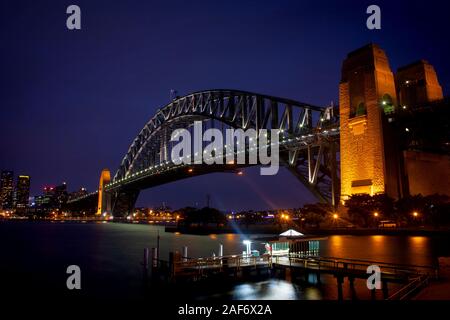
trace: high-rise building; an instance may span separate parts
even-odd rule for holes
[[[66,203],[68,199],[67,186],[65,182],[62,182],[64,183],[60,185],[55,187],[54,190],[54,204],[56,208],[60,208]]]
[[[13,171],[9,171],[3,170],[2,172],[1,170],[0,183],[0,205],[2,209],[12,209],[13,207]]]
[[[43,190],[43,194],[35,197],[35,207],[42,211],[49,211],[62,208],[68,200],[69,196],[67,192],[67,186],[65,182],[60,185],[56,186],[45,186]]]
[[[28,207],[29,198],[30,190],[30,177],[26,175],[19,175],[17,180],[15,192],[15,206],[17,210],[24,209]]]
[[[43,189],[43,194],[36,197],[35,198],[35,203],[38,208],[45,210],[50,210],[54,207],[55,191],[55,187],[51,186],[45,186]]]

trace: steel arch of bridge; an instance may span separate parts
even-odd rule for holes
[[[189,127],[196,120],[207,120],[216,121],[234,128],[249,129],[278,129],[280,133],[280,155],[283,162],[296,177],[321,201],[327,201],[335,205],[338,198],[337,154],[339,143],[339,134],[338,119],[331,116],[328,109],[288,99],[236,90],[219,89],[196,92],[182,97],[178,97],[162,108],[149,120],[134,140],[123,159],[111,183],[104,188],[112,194],[116,204],[120,203],[120,198],[125,199],[126,207],[133,206],[139,190],[145,188],[143,180],[166,173],[175,168],[168,156],[168,143],[172,129]],[[224,167],[216,166],[209,171],[224,171]],[[138,188],[129,186],[136,186],[136,181],[142,181]]]

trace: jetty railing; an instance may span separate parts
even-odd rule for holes
[[[406,300],[410,298],[419,291],[423,288],[427,286],[429,281],[429,277],[427,276],[419,276],[411,281],[400,289],[390,296],[389,296],[387,300]]]
[[[410,265],[404,264],[390,263],[357,259],[350,259],[330,257],[310,257],[288,256],[279,256],[272,258],[274,259],[273,263],[283,265],[287,265],[295,267],[300,267],[325,271],[338,271],[350,273],[366,273],[368,267],[374,265],[379,267],[382,274],[386,275],[401,276],[421,276],[425,275],[429,277],[437,277],[438,273],[438,269],[432,266]]]
[[[329,257],[316,257],[307,256],[303,257],[296,255],[273,256],[266,254],[259,256],[244,255],[234,255],[214,257],[196,258],[181,257],[173,262],[172,267],[172,276],[185,274],[200,275],[213,272],[219,272],[232,269],[236,271],[245,268],[250,268],[265,267],[272,268],[273,266],[306,269],[313,272],[326,273],[355,277],[367,277],[367,268],[374,265],[379,267],[382,277],[386,278],[401,279],[414,279],[418,277],[425,276],[429,278],[435,278],[439,275],[437,268],[430,266],[411,265],[381,262],[356,259],[349,259]]]
[[[229,256],[198,258],[193,258],[183,257],[179,260],[174,262],[173,273],[175,274],[187,272],[197,271],[201,273],[208,271],[222,271],[225,269],[238,269],[252,267],[264,266],[271,267],[272,265],[272,260],[270,255],[255,256],[249,255],[231,255]]]

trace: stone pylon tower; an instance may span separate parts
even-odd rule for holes
[[[396,75],[396,83],[399,101],[399,103],[404,109],[420,107],[427,103],[443,99],[443,94],[442,87],[440,86],[436,72],[433,66],[425,60],[421,60],[400,68],[399,68]]]
[[[110,203],[111,203],[110,199],[108,199],[109,195],[104,191],[104,185],[109,183],[110,181],[110,173],[109,169],[103,169],[101,173],[99,184],[98,195],[98,200],[97,215],[99,215],[105,212],[111,212]]]
[[[341,173],[341,199],[346,200],[350,195],[363,193],[373,195],[377,193],[385,193],[394,198],[398,198],[398,190],[396,168],[396,160],[389,157],[395,157],[395,150],[389,137],[387,122],[389,121],[389,114],[393,113],[397,102],[394,77],[389,65],[388,59],[384,51],[376,45],[370,44],[348,54],[342,65],[342,76],[339,91],[340,123],[340,151]]]

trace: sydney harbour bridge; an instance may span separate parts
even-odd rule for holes
[[[131,213],[141,190],[161,185],[170,182],[214,172],[237,172],[241,167],[253,165],[229,160],[231,155],[236,159],[243,151],[246,156],[262,146],[258,141],[265,130],[275,130],[280,138],[269,142],[268,151],[272,151],[275,143],[279,153],[280,164],[289,170],[318,200],[336,207],[354,194],[376,194],[383,193],[393,198],[399,198],[412,194],[449,193],[450,170],[448,164],[450,160],[450,99],[445,99],[433,66],[423,59],[392,72],[385,52],[377,45],[369,44],[348,54],[342,65],[342,74],[339,86],[339,106],[318,106],[289,99],[238,90],[220,89],[200,91],[176,98],[157,111],[132,142],[112,179],[108,170],[102,171],[98,191],[69,199],[67,209],[73,211],[110,213],[114,216],[124,216]],[[175,143],[171,139],[172,132],[178,129],[194,130],[194,123],[200,123],[204,129],[214,128],[223,132],[229,129],[255,130],[257,138],[244,140],[245,146],[225,145],[220,152],[208,155],[217,159],[218,155],[224,158],[212,164],[193,161],[195,149],[181,156],[190,159],[181,163],[170,157]]]
[[[99,190],[79,198],[71,199],[68,204],[71,208],[91,206],[98,202],[98,211],[109,211],[116,215],[128,214],[132,209],[141,190],[177,180],[214,172],[234,171],[245,165],[223,161],[223,164],[176,164],[170,159],[172,144],[170,138],[173,131],[180,128],[191,129],[195,121],[201,121],[205,128],[215,128],[223,131],[229,128],[240,129],[255,129],[257,133],[262,129],[274,129],[279,131],[279,140],[272,143],[279,143],[280,164],[287,167],[320,201],[335,204],[339,196],[338,167],[336,162],[339,143],[339,128],[338,117],[332,116],[334,110],[292,100],[243,91],[218,89],[196,92],[182,97],[178,97],[162,108],[147,122],[130,146],[112,180],[108,181],[108,175],[102,176]],[[244,151],[248,153],[261,145],[246,139]],[[224,147],[223,157],[232,152],[237,156],[238,149],[229,150]]]

